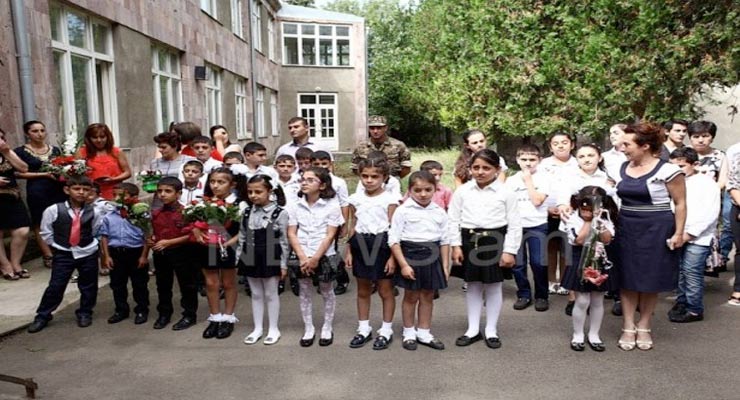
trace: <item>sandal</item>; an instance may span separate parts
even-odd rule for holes
[[[727,304],[733,306],[740,306],[740,296],[736,295],[731,295],[728,300]]]
[[[16,280],[20,279],[20,277],[16,275],[14,274],[16,273],[3,273],[2,275],[5,280],[15,281]]]
[[[569,290],[566,289],[561,286],[558,286],[557,291],[556,289],[556,294],[559,295],[567,295],[569,294]]]
[[[42,258],[44,267],[51,269],[52,267],[53,256],[43,256]]]
[[[637,330],[635,329],[622,329],[622,332],[628,334],[635,335],[635,339],[629,341],[620,339],[618,342],[618,346],[621,350],[625,351],[629,351],[633,350],[636,346],[636,338]]]
[[[28,270],[26,269],[22,269],[19,271],[14,272],[14,274],[18,277],[22,279],[27,279],[31,277],[31,276]]]
[[[651,350],[653,347],[653,343],[652,338],[649,340],[636,340],[635,342],[638,349],[645,351]],[[640,333],[650,333],[652,329],[646,329],[636,328],[635,330]]]

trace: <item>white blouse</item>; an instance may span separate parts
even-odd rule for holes
[[[537,172],[532,175],[532,180],[536,191],[547,196],[541,205],[537,207],[533,204],[529,196],[528,190],[523,181],[521,171],[506,179],[505,185],[508,189],[514,192],[518,201],[518,209],[524,229],[538,226],[547,223],[548,213],[548,204],[547,199],[552,197],[552,190],[549,183],[549,177],[542,173]]]
[[[314,255],[318,249],[322,241],[326,238],[328,227],[340,227],[344,222],[339,204],[335,198],[329,199],[320,199],[311,206],[307,202],[304,196],[293,205],[288,208],[289,212],[289,226],[298,226],[297,235],[299,243],[305,254],[310,257]],[[336,254],[334,246],[330,246],[324,255],[330,256]]]
[[[411,200],[405,202],[397,208],[393,215],[390,229],[388,235],[388,241],[389,247],[402,241],[419,242],[434,242],[439,241],[441,245],[449,245],[449,240],[447,235],[448,227],[448,219],[447,215],[443,209],[433,202],[432,202],[424,208],[415,201]]]
[[[587,186],[597,186],[603,188],[607,194],[617,201],[616,190],[610,183],[607,173],[601,170],[597,169],[593,174],[589,175],[579,168],[577,171],[568,173],[565,178],[558,187],[556,198],[558,205],[569,205],[571,196],[578,193],[581,189]]]
[[[356,222],[355,225],[355,231],[364,234],[377,234],[388,231],[390,224],[388,217],[388,210],[391,205],[397,205],[399,200],[398,198],[383,190],[379,195],[373,196],[369,196],[364,192],[352,194],[349,198],[349,203],[355,210],[354,214]]]

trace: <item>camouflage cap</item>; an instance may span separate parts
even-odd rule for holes
[[[370,127],[387,126],[387,122],[386,117],[378,115],[373,115],[368,118],[368,126]]]

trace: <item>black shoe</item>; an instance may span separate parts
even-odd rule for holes
[[[618,316],[622,316],[623,314],[622,309],[622,305],[621,301],[615,301],[614,303],[611,311],[613,315]]]
[[[394,297],[398,297],[400,293],[400,292],[397,287],[394,286],[393,291],[393,293]]]
[[[110,324],[115,324],[120,322],[128,318],[130,316],[127,314],[116,312],[115,312],[112,316],[108,318],[107,322]]]
[[[278,294],[281,295],[285,290],[285,282],[284,280],[280,280],[278,284]]]
[[[332,331],[331,337],[327,339],[321,338],[319,340],[319,346],[325,347],[331,345],[333,342],[333,338],[334,336]]]
[[[170,316],[166,316],[160,315],[156,321],[155,322],[153,326],[154,329],[162,329],[167,326],[170,322],[171,318]]]
[[[35,333],[39,332],[45,328],[48,324],[48,320],[44,319],[36,319],[28,326],[27,331],[29,333]]]
[[[686,307],[686,305],[682,303],[675,303],[672,308],[671,308],[667,314],[670,320],[671,320],[676,317],[679,317],[687,312]]]
[[[670,321],[676,323],[687,323],[701,321],[703,320],[703,314],[698,314],[690,313],[688,311],[680,315],[675,315],[669,318]]]
[[[599,352],[603,352],[605,351],[605,347],[603,343],[595,343],[588,341],[588,344],[590,348],[594,351]]]
[[[574,351],[580,352],[584,351],[585,347],[585,344],[582,342],[571,342],[570,344],[570,348]]]
[[[220,322],[210,321],[208,326],[207,327],[204,331],[202,335],[203,339],[208,339],[216,337],[219,330]]]
[[[307,339],[300,339],[299,343],[301,347],[309,347],[313,345],[315,338],[315,333],[311,338]]]
[[[444,345],[439,339],[435,338],[428,342],[424,342],[417,340],[418,343],[436,350],[444,350],[445,346]]]
[[[363,334],[357,333],[352,339],[349,346],[351,348],[358,348],[362,347],[369,342],[372,338],[372,333],[370,333],[366,336],[361,335]]]
[[[535,299],[535,310],[539,312],[543,312],[548,310],[549,308],[549,303],[547,299]]]
[[[527,298],[519,297],[516,301],[512,307],[516,310],[523,310],[530,306],[531,304],[531,299]]]
[[[463,347],[468,346],[476,342],[481,340],[483,338],[481,334],[479,333],[473,337],[469,337],[465,335],[458,337],[455,342],[456,346],[460,346]]]
[[[89,327],[92,323],[92,316],[86,315],[81,315],[77,317],[77,323],[78,327],[83,328]]]
[[[251,288],[248,283],[245,283],[245,292],[247,296],[251,297],[252,293]]]
[[[565,314],[568,316],[572,316],[573,309],[575,304],[575,301],[569,301],[566,306],[565,309]]]
[[[134,320],[134,322],[136,325],[140,325],[146,323],[148,320],[148,313],[136,313]]]
[[[234,323],[228,322],[221,322],[217,331],[216,338],[219,339],[223,339],[227,338],[232,334],[234,327]]]
[[[440,298],[440,295],[439,290],[434,290],[433,300],[436,300]]]
[[[196,324],[196,320],[195,318],[187,317],[182,317],[178,322],[173,325],[172,330],[177,331],[183,330],[188,328]]]
[[[206,290],[204,286],[200,286],[199,288],[198,286],[198,292],[201,297],[206,297],[207,295],[207,294]]]
[[[299,296],[299,285],[297,281],[298,280],[295,280],[291,279],[290,284],[291,291],[295,296]]]
[[[407,350],[414,351],[417,349],[417,341],[412,339],[404,339],[402,343],[402,347]]]
[[[392,341],[392,335],[389,339],[384,336],[380,334],[376,339],[373,344],[373,350],[383,350],[387,349]]]
[[[503,345],[498,337],[492,337],[490,338],[486,338],[485,342],[487,346],[488,347],[492,349],[497,349],[499,348]]]
[[[337,285],[334,289],[334,294],[337,295],[341,295],[346,293],[348,288],[348,284],[337,284]]]

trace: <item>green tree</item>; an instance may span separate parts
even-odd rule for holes
[[[286,0],[287,3],[293,5],[301,6],[306,7],[315,7],[314,0]]]

